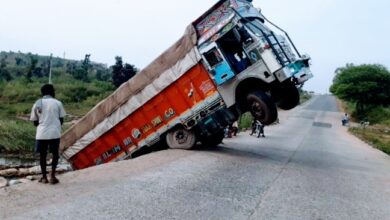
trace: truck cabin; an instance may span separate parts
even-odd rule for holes
[[[264,47],[266,43],[263,35],[259,34],[251,29],[249,25],[244,24],[244,22],[232,20],[231,23],[226,25],[227,28],[222,28],[219,33],[216,34],[202,45],[200,50],[204,58],[206,64],[213,75],[216,82],[219,85],[225,82],[244,71],[253,64],[260,60],[261,55],[258,52],[254,55],[250,56],[249,52],[255,47]]]
[[[295,53],[291,49],[291,47],[282,35],[276,35],[264,24],[264,20],[259,17],[238,18],[234,17],[228,24],[212,37],[202,44],[200,50],[204,58],[209,69],[214,76],[215,81],[219,85],[225,82],[244,71],[249,67],[265,57],[264,51],[271,51],[266,54],[273,54],[267,57],[267,61],[265,63],[273,72],[284,67],[297,60]]]
[[[193,23],[198,35],[198,42],[199,50],[202,55],[204,64],[212,75],[215,81],[218,86],[229,81],[239,74],[243,73],[265,75],[266,78],[271,75],[275,76],[280,83],[290,78],[296,84],[302,84],[312,76],[308,69],[310,56],[301,56],[286,32],[265,18],[259,10],[253,7],[251,1],[241,0],[221,0],[197,20]],[[286,36],[276,34],[267,26],[268,24],[277,29]],[[248,67],[255,66],[260,67],[263,63],[267,71]],[[269,83],[268,79],[262,81]]]

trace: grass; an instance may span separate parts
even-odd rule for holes
[[[47,78],[35,78],[30,82],[23,78],[19,78],[8,82],[0,81],[0,153],[7,153],[24,154],[33,151],[34,147],[35,128],[29,120],[29,115],[34,102],[41,97],[40,88],[43,84],[47,82]],[[110,82],[105,82],[94,80],[88,83],[79,81],[72,78],[67,74],[64,74],[60,77],[54,77],[53,79],[56,90],[56,98],[62,102],[68,115],[65,119],[65,122],[76,119],[84,115],[95,105],[110,94],[114,89]]]
[[[15,153],[29,152],[33,152],[34,148],[35,140],[35,128],[31,122],[15,119],[16,120],[0,119],[0,152]]]
[[[378,149],[390,155],[390,108],[380,107],[372,107],[368,109],[364,115],[364,119],[358,119],[355,110],[355,104],[353,103],[342,101],[339,100],[343,111],[348,113],[352,116],[351,120],[353,121],[360,122],[361,120],[365,121],[369,121],[371,125],[365,128],[359,127],[353,127],[349,128],[349,132]]]
[[[390,155],[390,128],[385,126],[380,126],[376,125],[371,127],[365,128],[350,128],[349,131],[361,139],[367,142],[376,148]]]
[[[0,76],[0,153],[4,154],[13,153],[23,155],[34,150],[34,146],[35,128],[28,119],[34,102],[41,97],[40,89],[42,85],[48,82],[48,63],[49,57],[36,55],[11,52],[0,52],[1,69],[10,73],[11,78]],[[114,91],[116,89],[109,80],[111,71],[106,65],[90,62],[88,76],[88,80],[78,80],[75,74],[78,69],[82,68],[82,61],[69,60],[53,57],[52,62],[52,79],[56,92],[56,98],[62,102],[68,115],[65,118],[65,123],[81,117],[87,113],[91,108]],[[32,76],[28,73],[32,67],[32,59],[39,61],[32,72]],[[69,123],[66,123],[63,128],[69,127]]]

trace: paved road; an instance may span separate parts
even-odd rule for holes
[[[258,139],[246,133],[240,133],[238,137],[224,140],[224,144],[216,148],[203,148],[191,151],[175,150],[166,150],[146,155],[135,159],[65,174],[60,177],[61,183],[55,186],[45,185],[34,182],[11,187],[0,191],[0,219],[390,219],[390,157],[353,137],[340,124],[342,113],[338,112],[334,98],[330,96],[317,96],[305,105],[288,112],[280,112],[280,125],[265,127],[266,138]]]

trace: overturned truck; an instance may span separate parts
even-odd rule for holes
[[[266,125],[273,123],[277,118],[277,108],[288,110],[299,104],[299,92],[297,88],[313,76],[309,68],[309,57],[298,52],[287,33],[267,20],[248,0],[221,0],[188,27],[181,38],[149,65],[120,87],[112,94],[98,104],[80,120],[62,135],[60,149],[62,156],[68,160],[76,170],[108,162],[129,158],[135,152],[143,148],[151,146],[159,142],[164,142],[171,148],[190,149],[199,141],[205,145],[218,145],[224,137],[224,128],[238,119],[239,115],[248,111],[257,119]],[[268,25],[269,24],[283,33],[286,37],[275,33]]]

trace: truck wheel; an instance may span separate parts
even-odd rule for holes
[[[170,149],[190,149],[195,145],[196,141],[196,137],[195,133],[191,130],[187,130],[181,127],[177,127],[167,132],[166,138],[166,142]]]
[[[208,137],[201,140],[202,145],[210,147],[215,147],[223,141],[225,135],[224,130],[222,130]]]
[[[298,90],[294,84],[290,82],[283,84],[282,88],[281,88],[274,92],[279,100],[277,103],[277,105],[279,108],[284,110],[288,110],[292,109],[298,105],[300,101],[300,95]]]
[[[269,125],[276,121],[277,117],[277,110],[275,105],[268,95],[267,96],[264,92],[258,91],[254,91],[256,92],[249,93],[247,96],[247,106],[253,117],[258,120],[263,124],[265,125]]]

